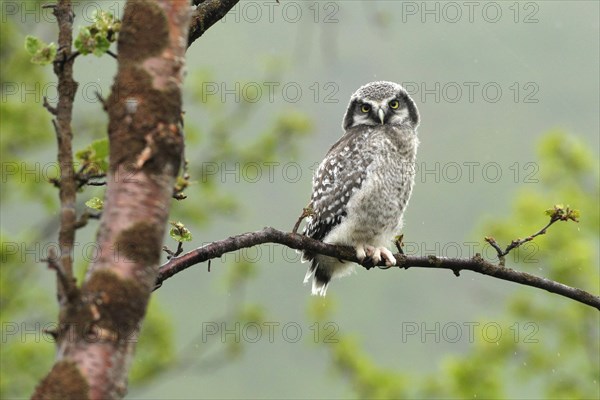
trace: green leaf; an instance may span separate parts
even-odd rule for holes
[[[56,44],[50,42],[50,44],[34,55],[31,59],[32,62],[36,64],[45,65],[52,63],[56,57],[57,51]]]
[[[83,172],[90,174],[96,174],[105,173],[108,169],[108,159],[109,149],[108,138],[93,141],[88,147],[87,147],[75,153],[76,158],[84,164]]]
[[[95,25],[97,29],[103,32],[107,32],[111,30],[120,31],[120,21],[114,19],[114,17],[112,13],[105,11],[101,11],[98,13],[96,13],[94,17],[95,21]]]
[[[85,202],[85,205],[90,208],[97,210],[102,210],[103,208],[103,200],[97,197],[94,197]]]
[[[95,157],[97,159],[103,159],[107,157],[109,153],[109,145],[108,140],[109,139],[105,138],[103,139],[97,140],[93,142],[90,146],[93,151],[94,151]]]
[[[572,209],[574,210],[570,210],[569,214],[569,218],[573,220],[574,221],[578,222],[578,218],[579,219],[581,214],[579,210],[577,209]]]
[[[91,33],[89,27],[81,27],[79,33],[74,42],[75,48],[83,55],[88,55],[91,51],[90,49],[93,45],[93,41]]]
[[[93,19],[94,23],[90,25],[80,28],[79,33],[74,42],[75,47],[82,55],[93,54],[99,57],[106,53],[109,49],[112,42],[116,41],[121,24],[119,20],[116,20],[112,14],[108,12],[101,11],[94,14]]]
[[[38,38],[31,36],[27,36],[25,42],[25,48],[28,53],[32,56],[30,60],[33,64],[46,65],[54,61],[57,53],[57,49],[56,44],[53,43],[47,44]]]
[[[174,193],[183,195],[184,190],[188,188],[190,184],[189,175],[185,170],[183,176],[178,176],[175,183],[174,188]],[[187,164],[187,159],[186,161],[186,166]]]
[[[553,208],[545,210],[545,214],[551,217],[552,219],[566,221],[571,220],[575,222],[579,222],[580,215],[580,211],[577,209],[571,209],[569,205],[565,206],[562,204],[556,204]]]
[[[30,55],[35,55],[41,48],[45,47],[45,45],[39,38],[29,35],[25,37],[25,48]]]
[[[180,222],[175,222],[171,221],[172,228],[171,228],[169,233],[171,237],[175,240],[179,242],[190,241],[192,240],[192,233]]]
[[[109,41],[105,36],[97,36],[96,39],[96,45],[94,50],[93,51],[94,55],[95,55],[99,57],[106,53],[109,49],[111,43]]]

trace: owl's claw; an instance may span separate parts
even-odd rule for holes
[[[363,262],[367,257],[370,258],[374,265],[377,265],[382,259],[385,260],[386,267],[388,268],[396,264],[396,260],[391,251],[384,247],[377,247],[366,245],[364,246],[360,245],[356,247],[356,254],[359,261]],[[384,266],[379,268],[385,268]]]
[[[367,256],[372,260],[374,265],[378,264],[381,260],[381,248],[377,248],[372,246],[365,246]]]
[[[367,255],[366,254],[365,247],[361,245],[358,245],[356,248],[356,256],[361,262],[365,259]]]
[[[391,251],[384,247],[383,247],[381,248],[380,249],[382,258],[386,260],[385,261],[386,267],[381,267],[379,268],[386,269],[396,264],[396,260]]]

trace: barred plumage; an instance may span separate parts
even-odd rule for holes
[[[358,89],[352,97],[343,121],[344,134],[330,149],[313,177],[313,191],[309,207],[313,210],[303,234],[328,243],[355,246],[358,258],[371,257],[377,262],[382,258],[390,265],[396,262],[393,255],[386,247],[402,227],[403,213],[410,197],[414,180],[414,165],[418,143],[416,129],[419,123],[419,116],[415,103],[400,85],[390,82],[372,82]],[[308,282],[312,276],[312,294],[325,296],[330,279],[351,273],[353,264],[325,256],[303,252],[303,259],[312,261],[304,281]]]

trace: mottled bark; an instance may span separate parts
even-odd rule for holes
[[[90,266],[80,291],[66,305],[60,316],[60,328],[57,333],[58,352],[55,365],[37,388],[32,398],[89,398],[100,399],[121,398],[126,394],[128,372],[132,359],[137,337],[156,278],[164,234],[168,217],[173,187],[181,161],[183,146],[181,126],[181,88],[190,14],[189,1],[155,0],[151,1],[131,1],[126,4],[118,46],[119,67],[110,98],[106,104],[109,115],[110,163],[104,207],[97,237],[98,255]]]

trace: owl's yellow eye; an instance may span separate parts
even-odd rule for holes
[[[399,104],[398,100],[393,100],[389,102],[389,105],[391,109],[398,109],[399,105]]]
[[[364,113],[368,113],[370,111],[371,107],[369,105],[365,104],[364,103],[361,107],[361,111]]]

